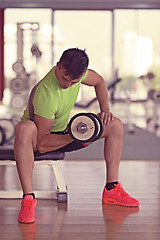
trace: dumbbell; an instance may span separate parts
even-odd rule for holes
[[[93,113],[78,113],[71,118],[68,125],[68,131],[70,135],[76,142],[83,143],[91,142],[96,140],[101,137],[104,127],[103,128],[103,123],[100,117]]]

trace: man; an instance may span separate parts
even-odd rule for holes
[[[117,204],[127,206],[138,206],[139,202],[128,195],[123,189],[121,185],[118,181],[118,172],[122,149],[123,135],[123,127],[121,121],[115,117],[113,115],[110,111],[109,106],[108,91],[104,79],[93,70],[87,69],[89,61],[85,51],[76,48],[65,50],[56,66],[52,68],[50,72],[39,82],[36,85],[31,92],[27,107],[21,121],[17,124],[16,129],[14,150],[17,167],[18,172],[23,191],[23,199],[21,205],[21,209],[18,218],[19,222],[28,223],[35,221],[35,215],[36,201],[32,186],[32,173],[34,162],[34,151],[38,151],[42,153],[59,149],[64,152],[76,150],[85,147],[84,144],[76,143],[66,131],[69,115],[76,101],[81,83],[90,86],[94,86],[100,109],[99,115],[104,123],[104,130],[101,138],[105,138],[104,145],[104,157],[106,161],[106,185],[103,192],[102,201],[106,203]]]

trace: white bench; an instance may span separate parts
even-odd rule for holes
[[[57,189],[52,191],[36,191],[35,189],[36,198],[48,199],[52,199],[56,198],[58,203],[59,202],[67,202],[67,190],[63,176],[60,166],[60,164],[59,160],[60,160],[64,159],[65,155],[65,153],[58,151],[53,151],[42,154],[36,153],[35,154],[35,165],[38,164],[46,164],[52,167],[53,172],[55,176],[57,184]],[[4,166],[10,165],[14,165],[16,164],[14,156],[14,152],[13,149],[2,147],[0,149],[0,165],[6,165]],[[0,198],[22,198],[22,191],[7,191],[9,190],[4,191],[0,190]]]

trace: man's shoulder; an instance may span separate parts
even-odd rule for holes
[[[55,67],[53,67],[42,79],[39,83],[38,90],[42,89],[43,91],[43,89],[46,90],[51,91],[57,88],[58,84],[58,83],[55,73]]]
[[[88,69],[87,74],[85,80],[81,83],[83,83],[90,86],[95,86],[97,82],[101,81],[102,77],[102,76],[97,73],[97,72],[91,69]]]

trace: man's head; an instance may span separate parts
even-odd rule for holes
[[[59,61],[60,68],[62,64],[63,66],[66,70],[66,74],[71,75],[69,76],[73,79],[76,79],[80,77],[82,74],[86,72],[88,66],[89,60],[87,54],[86,55],[85,50],[81,50],[77,48],[70,48],[72,49],[65,50],[62,55]]]
[[[64,51],[58,63],[57,64],[57,73],[60,84],[62,88],[67,88],[76,83],[80,81],[81,78],[85,73],[87,69],[89,62],[89,60],[87,54],[86,55],[85,50],[81,50],[77,48],[72,48]]]

